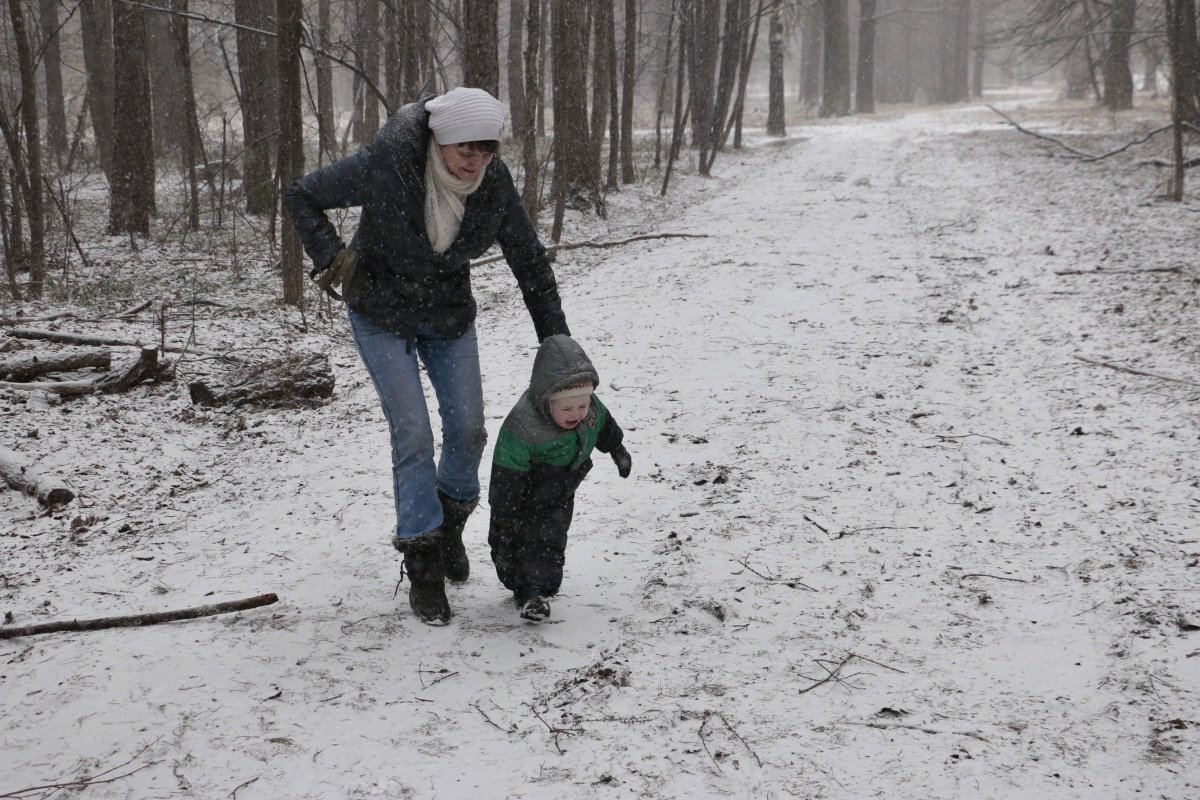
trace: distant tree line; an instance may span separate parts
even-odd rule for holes
[[[185,187],[184,213],[168,222],[172,230],[221,229],[235,214],[271,220],[265,230],[280,250],[283,299],[297,305],[305,294],[300,251],[287,226],[278,224],[280,189],[303,173],[369,143],[388,113],[422,96],[460,85],[484,87],[505,101],[511,120],[510,154],[531,216],[552,212],[551,237],[559,238],[567,208],[605,215],[607,196],[629,183],[654,179],[665,193],[685,147],[697,172],[709,176],[719,152],[741,147],[748,107],[772,137],[786,135],[787,76],[794,76],[795,113],[825,116],[872,113],[878,103],[955,103],[982,94],[986,72],[1014,81],[1057,69],[1070,92],[1119,110],[1133,104],[1133,64],[1141,65],[1144,89],[1157,90],[1160,76],[1177,76],[1170,85],[1182,120],[1195,126],[1200,105],[1200,53],[1193,0],[823,0],[176,0],[2,0],[8,12],[0,23],[0,127],[5,145],[0,160],[0,227],[9,293],[14,299],[42,297],[48,279],[47,225],[70,228],[69,177],[94,167],[106,178],[109,200],[108,234],[146,237],[159,214],[157,191],[170,179]]]

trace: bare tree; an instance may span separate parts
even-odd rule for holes
[[[204,161],[203,141],[200,130],[195,100],[188,18],[188,0],[171,0],[171,7],[175,13],[168,15],[168,33],[174,46],[174,60],[178,74],[178,90],[182,99],[174,133],[180,141],[182,165],[188,180],[189,196],[188,227],[194,231],[200,228],[198,181],[196,171],[197,162]]]
[[[1136,14],[1136,0],[1114,0],[1110,16],[1110,28],[1103,67],[1104,83],[1103,104],[1111,110],[1127,110],[1133,107],[1133,80],[1129,62],[1129,55]]]
[[[553,97],[555,129],[554,143],[554,170],[552,192],[555,199],[555,217],[550,238],[556,241],[561,235],[564,211],[568,207],[583,210],[590,208],[601,210],[602,202],[595,172],[592,168],[592,150],[587,111],[587,94],[579,88],[587,85],[589,26],[579,24],[578,9],[567,9],[568,3],[556,3],[551,5]]]
[[[114,77],[120,91],[115,92],[114,119],[113,167],[111,176],[109,229],[112,234],[149,234],[149,222],[155,208],[155,168],[147,55],[147,38],[145,12],[141,7],[119,2],[113,4]]]
[[[636,181],[633,157],[633,119],[637,56],[638,5],[636,0],[625,0],[625,18],[624,47],[622,73],[622,95],[620,137],[621,180],[625,183],[632,183]]]
[[[818,115],[824,117],[849,115],[851,111],[850,98],[850,63],[847,6],[847,0],[821,0],[824,24],[824,48],[822,100]]]
[[[102,168],[111,181],[113,141],[114,75],[114,62],[111,0],[80,0],[80,8],[83,50],[87,79],[88,110],[91,118],[98,156]]]
[[[3,124],[3,133],[14,167],[16,183],[24,197],[28,214],[30,282],[28,296],[35,299],[42,297],[45,279],[44,222],[40,134],[36,97],[35,69],[30,37],[20,0],[9,0],[12,30],[16,45],[21,88],[19,120],[9,118],[8,112],[0,109],[0,120]],[[24,140],[19,136],[22,128],[24,133]],[[18,192],[14,186],[14,198]]]
[[[527,121],[522,139],[522,160],[524,171],[524,183],[522,189],[522,204],[532,222],[536,225],[540,208],[539,178],[540,174],[537,152],[538,131],[533,121],[538,115],[539,99],[542,95],[539,65],[539,53],[543,37],[542,30],[541,3],[537,0],[530,0],[527,17],[526,42],[524,57],[524,95],[526,104],[524,116]]]
[[[514,140],[519,143],[524,141],[527,124],[524,77],[523,42],[523,32],[525,25],[525,0],[510,0],[508,38],[506,57],[506,66],[510,115],[512,124],[511,134]]]
[[[688,77],[692,124],[692,146],[699,151],[700,174],[708,176],[708,152],[713,145],[712,126],[717,55],[720,44],[720,0],[690,0],[683,5],[687,33]]]
[[[278,26],[279,132],[277,176],[281,186],[289,186],[304,174],[304,160],[301,93],[302,0],[278,0]],[[294,226],[285,224],[282,228],[281,260],[283,297],[285,303],[297,306],[302,304],[304,285],[303,250]]]
[[[856,73],[855,112],[869,114],[875,112],[874,87],[874,51],[876,27],[876,0],[860,0],[859,38]]]
[[[769,67],[767,135],[781,137],[786,135],[784,104],[784,31],[781,12],[781,0],[772,0],[769,25]]]
[[[236,33],[244,144],[243,161],[243,182],[247,211],[252,214],[270,214],[274,208],[273,155],[277,135],[278,113],[278,61],[272,20],[275,12],[275,0],[234,0],[235,20],[239,26]]]
[[[464,50],[463,85],[485,89],[495,97],[499,97],[499,66],[498,3],[494,0],[463,0]]]
[[[330,61],[323,53],[329,52],[332,44],[330,0],[318,0],[318,11],[317,32],[321,53],[314,54],[314,63],[317,87],[317,105],[319,164],[327,159],[331,162],[336,160],[337,148],[333,104],[332,65]]]
[[[40,22],[42,45],[42,62],[44,78],[47,120],[47,144],[50,154],[57,160],[61,160],[67,149],[66,112],[63,85],[58,8],[57,0],[40,0]]]
[[[822,6],[819,2],[803,8],[801,26],[801,47],[799,93],[799,101],[803,107],[809,109],[819,107],[821,99],[824,32],[824,20]]]
[[[605,136],[611,110],[610,97],[613,87],[612,51],[613,45],[613,0],[592,0],[593,53],[591,119],[592,161],[591,166],[595,176],[593,181],[598,187],[603,173],[602,164]]]

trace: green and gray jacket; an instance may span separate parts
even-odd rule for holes
[[[530,384],[503,423],[495,446],[489,493],[492,524],[521,529],[531,526],[563,529],[543,532],[565,534],[569,523],[574,492],[592,466],[591,455],[594,448],[608,454],[621,445],[623,432],[599,398],[592,394],[589,414],[574,430],[564,430],[554,423],[549,410],[549,396],[562,389],[588,380],[598,386],[599,375],[581,347],[567,335],[548,336],[542,343],[536,355]]]

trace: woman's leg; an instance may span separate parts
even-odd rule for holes
[[[409,351],[405,340],[350,311],[348,315],[359,352],[378,393],[391,435],[394,493],[396,516],[395,540],[404,540],[436,529],[442,522],[442,509],[436,493],[437,480],[434,462],[434,441],[415,351]]]
[[[417,348],[428,373],[437,398],[442,430],[442,449],[437,469],[437,487],[452,500],[464,503],[474,502],[480,493],[478,470],[487,441],[476,329],[472,325],[462,336],[452,339],[425,336],[418,339]]]

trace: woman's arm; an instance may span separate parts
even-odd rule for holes
[[[366,201],[370,175],[370,150],[365,149],[334,164],[306,175],[286,190],[282,201],[289,214],[299,237],[314,266],[311,274],[315,275],[328,267],[336,256],[345,246],[336,228],[325,213],[326,209],[362,206]]]
[[[502,210],[502,219],[497,238],[507,262],[518,282],[527,308],[532,318],[539,341],[556,334],[570,334],[562,307],[555,277],[544,247],[521,203],[510,174],[503,162],[497,162],[498,194]]]

